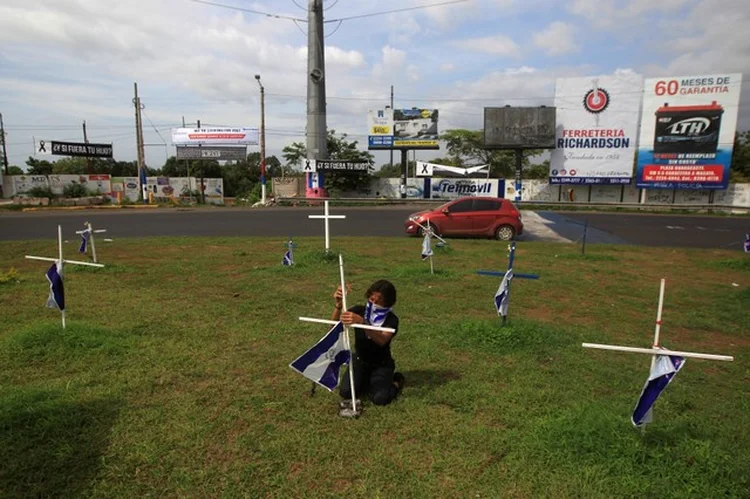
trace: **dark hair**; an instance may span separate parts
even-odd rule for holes
[[[369,299],[369,298],[373,293],[378,292],[382,295],[384,303],[386,307],[392,307],[396,303],[397,297],[396,288],[390,281],[384,280],[378,280],[371,285],[365,293],[365,297]]]

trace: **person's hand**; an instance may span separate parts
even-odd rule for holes
[[[364,318],[361,316],[352,312],[347,311],[342,313],[340,319],[342,323],[346,325],[357,324],[364,324]]]
[[[343,305],[343,295],[341,286],[339,285],[333,295],[334,300],[336,308],[341,309]],[[347,295],[350,292],[351,288],[350,284],[347,283],[346,287],[347,291]]]

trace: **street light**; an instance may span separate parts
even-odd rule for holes
[[[264,103],[264,88],[261,82],[261,76],[256,73],[255,78],[260,86],[261,104],[261,120],[260,143],[260,154],[261,176],[261,202],[264,206],[266,203],[266,175],[265,152],[265,126]]]

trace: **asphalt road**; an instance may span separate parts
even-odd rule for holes
[[[308,220],[308,215],[322,215],[322,207],[289,208],[274,207],[265,209],[213,208],[60,211],[18,212],[0,212],[0,240],[17,240],[55,238],[57,224],[61,224],[66,238],[76,237],[74,232],[81,229],[85,221],[91,222],[95,228],[107,228],[107,237],[189,236],[267,236],[276,237],[323,236],[323,220]],[[540,212],[524,212],[525,234],[519,239],[567,242],[578,241],[582,234],[584,222],[588,219],[588,242],[656,246],[734,249],[741,251],[745,233],[750,233],[750,218],[671,215]],[[409,214],[422,208],[413,206],[359,207],[334,207],[330,214],[347,216],[342,220],[330,220],[331,236],[363,236],[404,237],[403,223]]]

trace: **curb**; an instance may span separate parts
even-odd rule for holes
[[[92,205],[88,206],[81,206],[59,207],[35,207],[25,208],[20,211],[25,212],[48,211],[60,210],[65,211],[88,210],[94,209],[105,210],[130,209],[155,209],[161,207],[158,205],[144,205],[122,206],[114,205],[116,206],[108,205]]]

